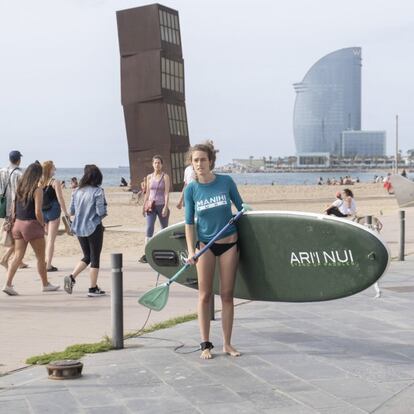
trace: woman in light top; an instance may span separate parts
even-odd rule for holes
[[[103,177],[101,172],[97,166],[93,165],[86,165],[84,169],[84,174],[79,183],[79,187],[73,191],[71,200],[70,213],[74,217],[71,228],[73,234],[77,236],[81,248],[83,253],[83,257],[80,262],[76,265],[72,273],[64,278],[64,288],[67,293],[71,294],[78,275],[90,265],[90,287],[87,296],[92,297],[97,297],[105,295],[105,292],[98,287],[97,282],[100,265],[100,258],[103,242],[103,230],[102,220],[107,214],[107,206],[104,191],[101,187]]]
[[[157,216],[159,220],[161,228],[164,228],[168,226],[169,216],[169,199],[170,179],[168,175],[163,172],[163,161],[160,155],[155,155],[152,159],[153,173],[146,176],[145,193],[142,213],[146,219],[146,231],[145,244],[150,240],[154,233],[155,223]],[[148,263],[145,254],[138,260],[142,263]],[[148,205],[153,203],[153,208],[149,209]]]
[[[356,215],[356,204],[354,199],[353,192],[349,189],[347,188],[343,190],[343,195],[342,197],[343,203],[338,207],[341,213],[345,216],[352,216]]]
[[[184,193],[185,209],[185,231],[188,251],[189,263],[194,264],[193,256],[196,252],[204,247],[229,221],[232,217],[232,202],[238,210],[242,210],[242,200],[235,184],[230,176],[214,174],[213,170],[216,156],[213,145],[209,143],[196,145],[190,149],[190,157],[196,176],[196,180],[187,185]],[[198,304],[198,316],[201,338],[201,359],[208,359],[212,357],[211,350],[214,346],[210,341],[210,321],[209,306],[212,293],[216,261],[218,259],[220,271],[220,293],[222,305],[223,352],[233,356],[241,355],[232,345],[231,340],[234,315],[234,308],[233,295],[238,259],[238,236],[236,227],[234,223],[204,254],[199,257],[196,263],[198,278],[199,299]]]
[[[43,190],[43,203],[42,210],[44,218],[46,232],[47,236],[46,241],[46,263],[48,272],[53,272],[59,270],[52,263],[54,251],[54,247],[59,226],[61,213],[62,211],[66,217],[69,217],[66,207],[62,192],[62,186],[59,180],[54,178],[56,168],[53,161],[46,161],[42,163],[43,173],[40,185]]]

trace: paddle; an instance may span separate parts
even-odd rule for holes
[[[192,265],[187,262],[177,273],[166,282],[152,289],[139,298],[138,302],[142,305],[152,310],[159,311],[163,309],[168,301],[169,291],[169,286],[184,272]],[[245,212],[252,209],[247,204],[243,204],[243,208],[214,236],[212,240],[203,247],[198,253],[193,256],[194,260],[198,259],[204,252],[208,250],[211,245],[228,229],[228,227],[238,220]]]

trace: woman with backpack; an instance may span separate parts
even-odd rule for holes
[[[54,246],[59,227],[61,212],[63,212],[66,217],[69,217],[66,207],[62,192],[62,187],[60,181],[54,178],[56,168],[53,161],[46,161],[42,163],[43,173],[40,185],[43,190],[43,205],[42,209],[47,237],[46,244],[46,253],[47,271],[50,272],[58,271],[57,267],[52,265],[52,260],[54,252]]]

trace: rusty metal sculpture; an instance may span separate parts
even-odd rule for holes
[[[121,97],[124,113],[129,152],[130,170],[133,190],[138,188],[141,180],[152,170],[151,163],[153,155],[158,154],[162,156],[164,161],[164,170],[170,175],[173,190],[181,190],[185,165],[185,154],[189,146],[189,138],[185,102],[184,65],[182,53],[178,11],[157,4],[146,6],[117,11],[118,32],[121,61]]]

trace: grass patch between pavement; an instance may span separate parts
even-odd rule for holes
[[[64,351],[45,354],[31,357],[26,360],[26,364],[35,365],[42,365],[47,364],[53,361],[68,359],[74,359],[76,360],[81,358],[86,354],[91,354],[101,352],[106,352],[113,349],[110,337],[105,337],[104,340],[96,343],[82,344],[77,344],[67,347]],[[166,329],[182,323],[197,319],[197,314],[189,314],[153,324],[147,328],[139,330],[138,331],[125,334],[124,339],[128,339],[146,334],[163,329]]]

